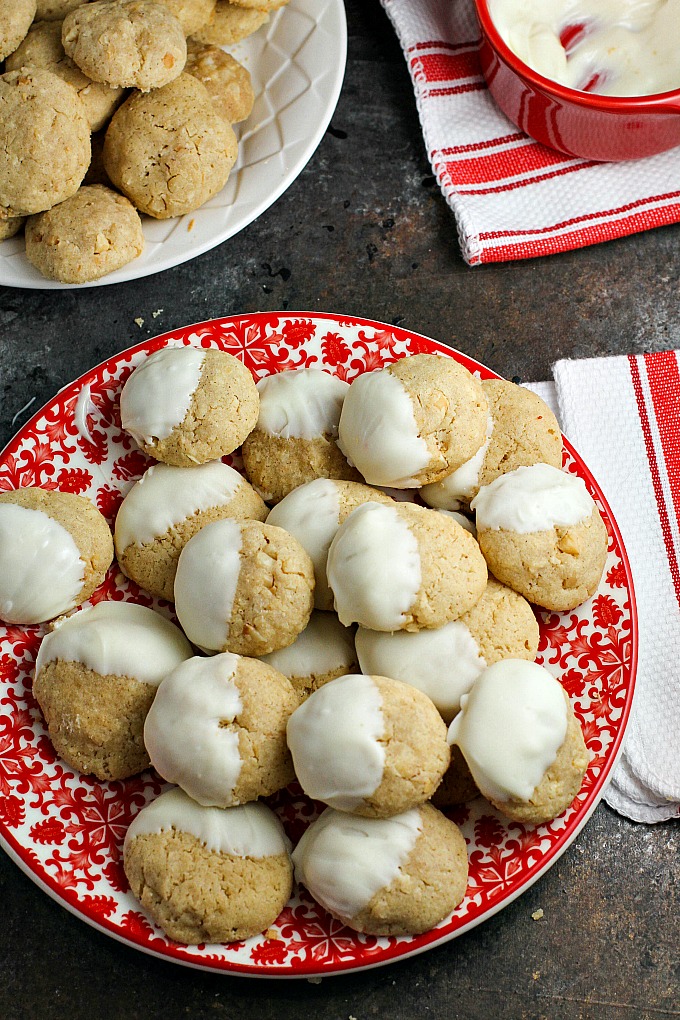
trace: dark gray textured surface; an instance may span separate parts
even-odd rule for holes
[[[235,238],[190,263],[134,283],[74,292],[0,290],[0,445],[60,387],[97,362],[138,340],[191,322],[242,311],[278,309],[345,312],[398,323],[458,347],[507,377],[545,378],[555,358],[660,349],[679,345],[678,254],[680,227],[670,227],[549,259],[469,269],[459,256],[453,219],[430,175],[404,60],[377,0],[347,0],[350,44],[346,82],[331,128],[304,173],[272,208]],[[39,891],[5,855],[0,855],[0,1016],[5,1020],[89,1020],[93,1017],[177,1020],[181,1017],[277,1020],[311,1014],[321,1020],[380,1017],[543,1018],[566,1020],[653,1018],[679,1015],[678,825],[637,826],[601,806],[572,848],[527,894],[469,935],[402,964],[322,982],[268,982],[201,974],[145,957],[88,928]]]

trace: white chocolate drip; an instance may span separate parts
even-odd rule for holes
[[[182,626],[190,640],[203,649],[222,651],[227,642],[233,603],[240,573],[242,538],[240,525],[236,520],[224,519],[208,524],[190,539],[180,554],[174,586],[176,612]]]
[[[353,811],[366,796],[373,794],[382,780],[385,752],[379,740],[384,731],[381,696],[372,678],[357,674],[349,674],[331,681],[318,689],[289,717],[287,728],[288,741],[297,777],[306,794],[343,811]]]
[[[341,624],[334,614],[314,611],[307,626],[293,643],[287,647],[259,657],[287,677],[308,677],[312,675],[320,675],[341,669],[345,672],[357,662],[352,632]]]
[[[476,513],[477,528],[487,530],[502,529],[519,533],[529,533],[549,530],[556,526],[561,527],[573,526],[588,519],[594,510],[594,503],[581,479],[547,464],[536,464],[532,466],[522,466],[511,472],[500,476],[488,485],[481,488],[471,505]]]
[[[342,623],[347,626],[355,622],[373,630],[390,631],[400,629],[416,598],[421,582],[421,565],[417,540],[395,507],[368,501],[352,512],[339,529],[330,546],[327,568],[328,581],[334,594],[336,611]]]
[[[257,428],[270,435],[283,438],[298,438],[308,440],[325,436],[337,437],[341,408],[350,386],[345,382],[319,369],[300,369],[278,373],[260,380],[256,385],[260,395],[260,407]]]
[[[507,659],[488,667],[477,680],[469,693],[461,698],[461,711],[449,726],[448,741],[460,747],[476,783],[483,794],[497,801],[512,799],[528,801],[555,758],[566,736],[568,720],[563,690],[559,682],[542,666],[522,660]]]
[[[63,526],[44,512],[4,502],[0,507],[0,620],[13,624],[32,624],[49,620],[74,607],[84,582],[85,566],[73,537]]]
[[[338,812],[328,807],[318,819],[309,826],[293,852],[296,880],[307,887],[313,897],[335,916],[348,921],[360,913],[380,890],[389,886],[398,876],[422,831],[421,812],[416,808],[386,819],[365,818]]]
[[[166,347],[151,355],[136,368],[124,384],[120,399],[121,420],[123,427],[140,445],[167,438],[176,426],[181,424],[188,410],[193,395],[200,381],[205,351],[192,347]]]
[[[192,655],[192,649],[181,631],[167,619],[150,609],[133,603],[106,601],[82,610],[59,623],[54,630],[43,638],[36,661],[36,676],[47,663],[58,660],[82,663],[87,668],[101,675],[123,676],[156,686],[181,662]]]

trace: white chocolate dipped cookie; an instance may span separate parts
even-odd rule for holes
[[[93,774],[102,780],[126,778],[148,768],[149,760],[143,741],[144,722],[160,681],[181,662],[192,655],[191,646],[177,627],[154,611],[132,603],[102,601],[67,618],[43,639],[37,657],[33,690],[45,718],[50,739],[59,756],[80,772]]]
[[[179,789],[171,789],[140,811],[127,831],[124,849],[124,868],[132,891],[144,908],[170,938],[186,944],[229,942],[248,938],[265,930],[274,922],[290,897],[292,886],[292,867],[289,842],[276,815],[263,804],[254,802],[226,809],[198,805]]]
[[[361,481],[359,473],[348,465],[336,442],[342,405],[349,388],[347,383],[319,369],[300,369],[278,373],[260,380],[257,385],[260,401],[259,415],[256,426],[243,444],[243,458],[246,475],[267,502],[277,503],[293,489],[316,478],[334,478]]]
[[[401,359],[384,369],[361,375],[352,382],[340,419],[338,443],[344,454],[370,484],[400,488],[413,488],[438,481],[468,461],[484,443],[487,424],[487,403],[480,381],[454,360],[426,354]]]
[[[415,687],[385,677],[349,674],[330,681],[314,692],[291,716],[288,722],[288,740],[298,781],[307,795],[339,810],[369,817],[388,817],[427,801],[438,785],[448,765],[450,754],[446,740],[446,727],[430,699]]]
[[[359,667],[352,631],[341,624],[335,614],[315,611],[311,615],[308,625],[290,646],[259,658],[290,679],[299,699],[303,700],[320,687],[339,676],[357,671]]]
[[[149,469],[127,494],[117,514],[114,537],[117,559],[123,573],[151,593],[170,601],[174,600],[174,581],[180,553],[188,541],[206,524],[223,518],[265,520],[267,509],[263,501],[245,479],[234,469],[220,461],[215,461],[187,469],[158,463]]]
[[[120,404],[122,425],[149,456],[174,466],[189,467],[219,459],[235,450],[252,429],[257,419],[259,399],[251,374],[238,359],[222,351],[184,346],[163,348],[146,358],[126,380],[121,393]]]
[[[311,559],[296,539],[281,528],[255,521],[239,521],[224,519],[207,524],[186,544],[179,557],[174,587],[175,607],[180,622],[190,640],[204,650],[229,651],[248,656],[264,655],[291,644],[307,625],[313,606],[314,573]]]
[[[459,617],[477,603],[487,584],[487,568],[478,546],[472,535],[450,517],[409,503],[393,503],[389,506],[369,501],[358,508],[344,521],[333,540],[328,553],[327,574],[340,621],[346,625],[356,622],[370,630],[391,631],[439,627]]]
[[[0,620],[12,624],[33,624],[53,619],[84,602],[101,583],[113,558],[113,545],[108,525],[94,505],[84,496],[37,488],[25,488],[0,493]]]
[[[152,765],[164,779],[181,787],[192,799],[205,806],[230,807],[273,794],[290,783],[294,777],[292,762],[286,741],[286,723],[299,702],[291,684],[285,676],[263,662],[226,652],[210,657],[193,657],[180,664],[161,682],[145,722],[144,740]]]
[[[480,791],[504,814],[517,821],[533,825],[541,824],[559,815],[570,805],[580,788],[589,758],[581,729],[568,697],[558,681],[542,666],[522,660],[507,659],[486,669],[462,701],[461,711],[449,727],[448,741],[459,746]]]
[[[364,503],[370,501],[391,505],[392,499],[380,491],[358,482],[319,478],[298,487],[285,496],[270,512],[266,522],[283,528],[298,539],[313,560],[315,575],[315,608],[322,610],[333,610],[333,594],[328,584],[326,569],[329,547],[338,529],[352,511]]]
[[[465,841],[458,827],[431,805],[421,805],[388,819],[360,818],[327,808],[307,829],[293,852],[296,878],[330,914],[357,931],[384,936],[417,934],[431,929],[451,913],[464,897],[468,879],[468,865]]]
[[[600,581],[606,559],[608,542],[606,528],[597,508],[581,479],[547,464],[535,464],[504,474],[480,489],[472,504],[476,514],[479,543],[491,571],[498,579],[520,593],[531,602],[553,611],[565,611],[576,607],[593,595]]]

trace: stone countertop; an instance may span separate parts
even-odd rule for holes
[[[650,351],[679,345],[678,225],[557,256],[469,269],[460,258],[454,220],[437,187],[426,158],[408,74],[397,42],[377,0],[347,0],[349,55],[345,84],[332,124],[306,169],[277,203],[240,234],[191,262],[132,283],[74,291],[0,289],[0,447],[57,390],[94,364],[140,340],[195,321],[255,310],[322,310],[363,316],[404,326],[461,349],[503,375],[528,380],[546,378],[556,358]],[[263,981],[194,972],[138,953],[84,925],[32,884],[4,854],[0,854],[0,901],[4,905],[0,939],[0,1016],[7,1020],[49,1020],[217,1018],[291,1020],[311,1011],[318,1020],[367,1020],[371,1017],[554,1018],[561,1020],[624,1020],[678,1015],[680,999],[677,823],[641,827],[600,806],[574,844],[539,882],[499,914],[461,938],[402,963],[324,981]]]

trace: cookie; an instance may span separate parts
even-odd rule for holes
[[[308,625],[290,646],[261,657],[264,661],[283,674],[289,679],[301,701],[306,699],[311,693],[330,681],[345,674],[358,671],[359,666],[352,631],[342,626],[334,614],[315,611],[311,615]]]
[[[238,359],[222,351],[185,346],[164,348],[147,357],[126,380],[121,393],[120,404],[122,425],[149,456],[174,466],[189,467],[219,459],[236,449],[254,426],[258,412],[258,395],[250,372]]]
[[[349,466],[337,445],[338,424],[344,399],[349,389],[348,384],[323,371],[315,369],[301,369],[279,373],[260,380],[257,385],[260,399],[259,417],[255,428],[244,443],[242,453],[246,475],[267,502],[277,503],[295,488],[319,477],[361,481],[359,474]]]
[[[188,44],[188,53],[185,71],[198,79],[206,87],[216,111],[227,123],[232,124],[245,120],[252,111],[255,99],[250,74],[247,69],[232,56],[216,46],[207,45],[190,40]]]
[[[482,794],[506,816],[524,824],[538,825],[555,818],[567,809],[580,789],[589,759],[580,725],[576,719],[569,699],[559,682],[542,666],[521,660],[505,660],[486,669],[463,700],[461,712],[450,725],[448,741],[458,745]]]
[[[600,581],[606,558],[608,541],[606,528],[598,511],[582,480],[547,464],[537,464],[502,475],[489,485],[481,488],[472,505],[476,512],[479,543],[491,571],[498,579],[520,593],[531,602],[553,611],[564,611],[574,608],[593,595]]]
[[[35,22],[25,39],[6,62],[6,71],[18,70],[23,66],[30,64],[51,71],[72,86],[78,94],[83,106],[92,132],[98,131],[107,123],[114,111],[123,99],[124,91],[100,82],[94,82],[86,75],[66,56],[61,40],[62,23],[58,20]]]
[[[180,790],[174,789],[163,794],[140,811],[128,829],[124,846],[124,867],[132,892],[170,939],[189,944],[229,942],[244,940],[269,928],[283,909],[292,892],[292,866],[289,853],[290,844],[277,817],[264,804],[253,803],[226,809],[199,806]]]
[[[339,810],[369,817],[388,817],[425,802],[432,796],[449,764],[450,753],[446,740],[446,726],[430,699],[415,687],[386,677],[348,674],[330,681],[317,690],[289,717],[288,740],[298,781],[307,795]]]
[[[329,547],[338,529],[352,511],[364,503],[370,501],[391,505],[392,499],[380,491],[356,482],[325,479],[314,480],[296,488],[283,498],[271,511],[267,519],[268,523],[281,527],[296,537],[312,558],[315,575],[315,608],[321,610],[333,610],[333,594],[328,584],[326,569]]]
[[[67,618],[43,639],[37,656],[33,690],[45,718],[50,739],[58,755],[73,768],[103,780],[123,779],[149,767],[149,759],[143,740],[144,721],[162,679],[182,661],[193,654],[190,645],[177,627],[150,609],[130,603],[101,602]]]
[[[230,807],[273,794],[290,783],[294,777],[292,762],[286,741],[286,725],[289,717],[298,704],[298,699],[288,679],[272,667],[258,660],[242,657],[226,652],[210,657],[194,657],[184,662],[165,677],[159,687],[144,726],[144,741],[152,764],[162,778],[181,787],[192,799],[205,806]]]
[[[25,37],[36,15],[36,0],[0,0],[0,61],[13,53]]]
[[[182,26],[185,36],[190,36],[209,25],[214,20],[216,0],[158,0],[176,17]]]
[[[114,539],[117,559],[123,573],[154,595],[172,601],[174,597],[174,582],[179,556],[189,539],[208,523],[224,518],[265,520],[267,507],[245,479],[232,468],[219,460],[191,468],[182,468],[161,464],[153,465],[130,490],[123,501],[116,517]]]
[[[99,279],[134,260],[144,250],[144,238],[140,217],[132,204],[123,196],[101,185],[82,186],[73,196],[48,211],[29,217],[26,226],[26,256],[45,278],[65,283],[80,284]]]
[[[431,799],[433,806],[440,809],[452,807],[467,803],[479,795],[479,791],[465,759],[459,747],[454,744],[451,748],[451,760],[448,768]]]
[[[423,488],[420,495],[429,506],[451,510],[467,507],[481,486],[490,484],[496,478],[521,466],[528,466],[538,463],[548,463],[559,469],[562,464],[562,437],[556,418],[545,402],[536,393],[505,380],[492,379],[483,381],[482,386],[489,405],[489,423],[486,441],[472,459],[438,483]]]
[[[307,625],[313,605],[314,574],[311,560],[297,540],[282,529],[255,521],[237,521],[224,519],[208,524],[189,540],[179,557],[174,589],[176,613],[189,639],[204,650],[229,651],[248,656],[260,656],[290,645]]]
[[[194,34],[193,38],[196,42],[218,46],[231,46],[254,33],[268,20],[269,16],[267,12],[259,9],[245,9],[237,6],[225,0],[217,0],[214,17],[209,24]]]
[[[354,930],[381,936],[418,934],[430,930],[450,914],[463,899],[467,887],[468,865],[465,841],[458,827],[431,805],[424,805],[388,819],[357,818],[328,808],[305,832],[293,853],[296,878],[330,914]]]
[[[14,218],[4,220],[0,218],[0,241],[8,239],[14,236],[22,230],[26,221],[26,217],[12,217]]]
[[[73,87],[51,72],[42,68],[30,67],[0,75],[0,219],[33,214],[48,209],[73,195],[78,189],[90,162],[90,126],[80,99]]]
[[[57,21],[61,22],[69,12],[82,5],[87,0],[37,0],[37,6],[35,18],[35,22],[50,21]]]
[[[391,506],[368,501],[353,511],[337,531],[328,552],[327,578],[334,595],[335,607],[341,622],[347,626],[354,622],[375,631],[416,631],[422,628],[436,628],[456,619],[475,605],[486,587],[487,569],[478,545],[472,536],[451,518],[413,504],[393,502]]]
[[[62,24],[62,42],[65,52],[91,80],[119,87],[133,87],[144,92],[164,86],[180,75],[186,61],[186,40],[180,21],[163,5],[152,0],[97,0],[91,3],[86,3],[67,14]]]
[[[0,493],[0,620],[12,624],[33,624],[53,619],[85,601],[101,583],[113,558],[113,543],[107,523],[93,504],[84,496],[37,488],[24,488]]]
[[[338,445],[348,459],[370,484],[407,488],[417,487],[440,480],[471,458],[484,442],[487,423],[487,403],[480,381],[453,359],[434,355],[422,354],[404,358],[381,370],[360,375],[352,383],[344,403],[339,425]]]

